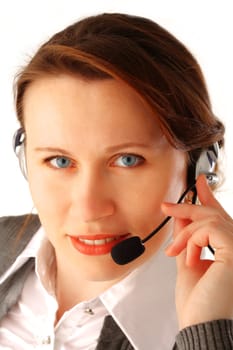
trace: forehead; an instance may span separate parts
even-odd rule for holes
[[[63,131],[64,134],[68,132],[77,131],[84,133],[95,133],[100,132],[110,134],[114,131],[115,135],[119,134],[123,134],[127,135],[136,134],[139,139],[145,134],[149,137],[158,137],[162,135],[159,122],[155,112],[153,112],[146,102],[130,87],[123,82],[112,79],[88,81],[76,76],[64,75],[44,77],[32,83],[25,92],[23,109],[24,109],[25,126],[27,134],[32,130],[42,130],[45,134],[47,129],[54,133],[59,129]]]

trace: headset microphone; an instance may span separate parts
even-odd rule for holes
[[[117,264],[122,265],[129,263],[135,259],[142,255],[145,250],[145,248],[144,243],[148,241],[150,239],[158,232],[162,229],[162,227],[172,218],[169,216],[164,219],[164,221],[146,237],[142,240],[139,236],[133,236],[120,242],[112,248],[111,253],[112,258]],[[177,203],[180,203],[192,189],[195,193],[195,188],[196,180],[194,183],[185,190],[179,199]]]

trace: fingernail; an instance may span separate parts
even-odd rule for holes
[[[164,250],[165,254],[170,256],[171,255],[172,255],[173,242],[170,243],[166,246]]]

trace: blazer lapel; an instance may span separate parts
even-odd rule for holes
[[[122,331],[118,326],[112,317],[113,316],[106,316],[104,321],[103,328],[102,328],[99,340],[96,350],[134,350],[134,349],[125,335]]]
[[[0,276],[4,274],[13,263],[19,254],[21,253],[40,226],[40,222],[37,215],[24,215],[20,216],[12,216],[0,218],[0,245],[1,249],[0,260]],[[34,258],[31,258],[13,274],[8,277],[0,286],[0,320],[17,301],[20,296],[24,283],[28,275],[33,268],[35,263]],[[22,230],[22,234],[19,239],[16,239],[21,229]]]
[[[34,258],[30,258],[17,272],[12,275],[9,276],[0,286],[0,320],[4,317],[12,306],[16,303],[19,298],[26,279],[31,270],[34,268],[35,260]]]

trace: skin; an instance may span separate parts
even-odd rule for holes
[[[138,266],[145,262],[156,252],[167,237],[172,227],[171,222],[146,244],[146,251],[141,257],[127,265],[121,266],[115,264],[109,253],[96,255],[83,254],[74,248],[69,236],[81,236],[86,238],[100,235],[115,236],[120,234],[137,235],[144,239],[165,217],[161,209],[161,203],[165,201],[176,202],[186,186],[186,154],[171,147],[161,131],[156,116],[151,110],[133,90],[125,84],[115,80],[85,81],[77,77],[62,75],[54,77],[45,77],[36,81],[27,89],[24,99],[24,112],[27,143],[26,152],[29,185],[34,203],[47,236],[55,250],[57,266],[57,296],[60,307],[58,318],[69,308],[82,300],[93,297],[121,279]],[[68,158],[72,162],[65,168],[57,168],[56,156]],[[138,155],[130,158],[134,166],[125,166],[124,157],[130,154]]]

